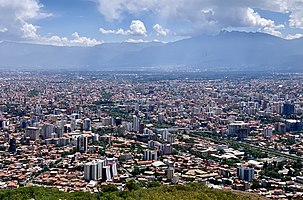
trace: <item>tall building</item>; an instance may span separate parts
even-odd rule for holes
[[[283,105],[283,109],[282,114],[285,115],[291,115],[295,113],[295,108],[294,104],[288,103],[284,103]]]
[[[135,115],[133,115],[133,125],[132,123],[133,127],[133,131],[135,132],[138,132],[139,130],[139,118]]]
[[[160,155],[168,155],[172,154],[172,145],[170,144],[159,144],[159,147],[158,145]]]
[[[228,129],[228,134],[233,134],[237,135],[238,140],[242,140],[248,137],[249,131],[249,129],[248,124],[242,121],[234,121],[233,123],[229,124]]]
[[[88,163],[84,164],[84,179],[88,181],[91,180],[91,163]]]
[[[110,171],[110,166],[104,166],[102,169],[102,180],[104,181],[108,181],[112,179],[111,170]]]
[[[104,160],[95,160],[91,162],[89,162],[84,164],[84,179],[88,181],[93,180],[98,180],[102,179],[102,172],[105,162]]]
[[[263,131],[264,138],[269,139],[273,138],[272,137],[273,132],[273,128],[271,127],[265,127]]]
[[[106,161],[108,166],[110,166],[111,174],[112,178],[113,177],[117,175],[117,162],[118,162],[117,158],[107,158]]]
[[[170,132],[166,129],[164,129],[164,131],[162,133],[162,138],[161,136],[162,140],[167,141],[169,133]]]
[[[143,151],[143,159],[146,160],[157,160],[157,152],[155,151],[146,149],[146,150]]]
[[[144,123],[140,123],[139,126],[139,133],[142,134],[143,134],[145,126],[145,124]]]
[[[112,126],[113,125],[113,121],[114,121],[112,117],[103,117],[102,120],[102,125],[105,126]]]
[[[87,131],[91,130],[91,120],[89,118],[85,118],[87,119],[84,119],[83,128],[86,132]]]
[[[167,142],[171,144],[175,143],[176,139],[176,135],[174,134],[168,134],[167,141]]]
[[[238,176],[240,180],[242,180],[250,182],[254,179],[254,170],[253,168],[245,167],[238,167],[237,170],[237,176]]]
[[[40,129],[37,127],[27,127],[26,131],[25,132],[25,136],[30,138],[32,140],[38,140],[41,134],[41,129]]]
[[[166,175],[168,180],[172,180],[174,176],[174,168],[172,167],[168,167],[170,168],[166,169]]]
[[[86,136],[82,136],[84,135],[77,137],[77,151],[80,151],[87,152],[88,148],[88,137]]]
[[[115,119],[115,125],[117,126],[122,125],[122,119],[118,117],[116,118]]]
[[[13,153],[17,152],[16,151],[16,139],[15,138],[11,138],[9,142],[9,151]]]

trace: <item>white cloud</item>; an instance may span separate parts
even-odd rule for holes
[[[303,38],[303,34],[296,34],[292,35],[290,34],[286,36],[286,39],[290,40],[295,39]]]
[[[43,12],[42,9],[43,5],[37,0],[0,0],[0,27],[6,27],[6,34],[16,38],[25,37],[32,37],[31,33],[33,33],[35,26],[31,26],[31,23],[28,21],[36,20],[50,16],[52,14]]]
[[[143,22],[139,20],[133,20],[130,25],[128,30],[124,30],[121,28],[120,28],[116,30],[107,30],[103,28],[101,28],[99,29],[100,33],[104,34],[108,34],[125,35],[130,35],[145,36],[147,35],[147,31]]]
[[[113,30],[108,30],[101,28],[98,30],[103,34],[115,34],[119,31]]]
[[[71,40],[66,37],[53,36],[49,37],[44,37],[37,34],[37,29],[34,25],[30,24],[26,24],[22,29],[24,33],[24,37],[33,43],[40,44],[48,45],[61,46],[85,46],[89,47],[104,43],[102,42],[104,41],[99,41],[95,39],[92,39],[87,37],[81,36],[76,32],[73,32]]]
[[[169,32],[169,30],[165,28],[158,24],[155,24],[153,27],[153,29],[157,32],[155,33],[159,36],[167,36]]]
[[[3,33],[8,31],[8,29],[6,28],[1,28],[0,26],[0,33]]]
[[[145,26],[143,22],[139,20],[133,20],[131,23],[130,27],[130,31],[132,35],[143,35],[145,36],[147,32]]]
[[[102,42],[104,41],[97,41],[96,39],[92,39],[87,37],[79,36],[80,35],[76,32],[75,32],[72,34],[73,38],[74,39],[70,40],[70,43],[73,47],[73,45],[80,46],[94,46],[100,44],[104,43]]]
[[[140,43],[149,42],[142,39],[134,39],[130,38],[128,39],[124,42],[131,43]]]
[[[33,43],[54,45],[65,46],[92,46],[103,43],[99,41],[90,38],[81,36],[76,32],[73,34],[71,39],[64,37],[55,36],[47,37],[42,36],[38,34],[38,29],[39,27],[31,23],[33,21],[38,20],[42,18],[48,17],[52,15],[51,13],[46,13],[42,11],[43,5],[37,0],[0,0],[0,33],[4,37],[9,37],[9,39],[18,40],[25,40]],[[1,39],[7,39],[5,38],[0,38]]]
[[[66,37],[53,36],[51,37],[40,37],[34,42],[41,44],[45,44],[59,46],[86,46],[88,47],[98,45],[104,43],[103,41],[99,41],[95,39],[87,38],[89,37],[79,36],[80,35],[76,32],[74,32],[71,39],[69,39]]]
[[[38,38],[39,36],[37,34],[37,27],[36,27],[32,24],[25,23],[21,28],[22,33],[23,31],[23,36],[24,38],[33,40]]]
[[[287,0],[288,4],[287,11],[291,12],[290,13],[289,18],[289,26],[295,28],[299,28],[303,29],[303,11],[302,13],[303,7],[303,0]]]
[[[290,26],[298,28],[303,26],[303,0],[267,0],[259,1],[247,0],[243,1],[235,0],[224,1],[220,0],[205,0],[201,1],[193,0],[117,0],[110,1],[106,0],[95,0],[97,3],[99,11],[108,21],[116,20],[120,21],[125,17],[133,16],[150,15],[160,21],[163,20],[170,22],[185,23],[191,26],[191,31],[189,31],[188,35],[203,33],[215,33],[226,28],[252,28],[275,35],[281,36],[281,32],[279,30],[284,28],[284,25],[275,23],[272,19],[262,18],[253,8],[257,8],[269,11],[283,13],[288,13],[290,18],[289,21]]]
[[[273,20],[263,18],[256,12],[251,8],[248,8],[247,11],[247,15],[248,25],[254,27],[260,27],[264,32],[277,36],[281,37],[282,35],[282,33],[277,30],[282,29],[285,27],[282,24],[278,25],[277,26]]]

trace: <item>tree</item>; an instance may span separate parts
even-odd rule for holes
[[[162,186],[161,185],[160,183],[155,181],[150,181],[152,182],[148,182],[147,187],[149,188]]]
[[[134,182],[135,181],[130,181],[126,183],[125,187],[130,191],[136,190],[140,189],[140,185],[139,184]]]
[[[101,188],[102,192],[114,192],[118,191],[118,188],[114,185],[111,184],[107,185]]]

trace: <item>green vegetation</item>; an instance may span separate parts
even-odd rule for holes
[[[299,176],[302,168],[302,162],[299,160],[297,160],[293,162],[286,161],[278,162],[275,161],[271,163],[267,163],[267,162],[264,163],[262,172],[259,174],[262,176],[266,176],[283,180],[284,181],[292,180],[291,179],[292,176]],[[284,169],[288,169],[288,173],[285,175],[278,173],[279,170],[283,170]]]
[[[123,199],[138,200],[142,199],[147,200],[182,200],[193,200],[197,199],[210,200],[214,199],[219,200],[238,200],[253,199],[266,199],[260,196],[248,193],[227,191],[212,189],[207,188],[204,184],[194,183],[187,185],[165,186],[158,187],[154,185],[150,188],[145,189],[141,188],[135,183],[132,182],[127,185],[133,190],[117,191],[114,185],[112,185],[101,188],[101,193],[95,194],[80,192],[65,193],[55,189],[51,189],[39,187],[24,187],[16,189],[10,189],[0,190],[0,199],[7,200],[31,199],[40,200],[56,200],[63,199],[73,200],[78,199],[84,200],[88,199],[93,200],[114,200]]]

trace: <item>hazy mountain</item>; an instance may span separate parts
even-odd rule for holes
[[[216,36],[200,36],[175,42],[165,44],[153,42],[149,43],[110,43],[99,45],[92,47],[64,47],[7,42],[0,43],[0,67],[18,68],[22,67],[31,68],[56,68],[93,69],[131,67],[173,66],[172,65],[197,67],[211,69],[220,69],[281,70],[303,70],[303,65],[301,61],[303,57],[303,39],[290,40],[286,40],[266,34],[262,33],[226,32],[222,32]]]

